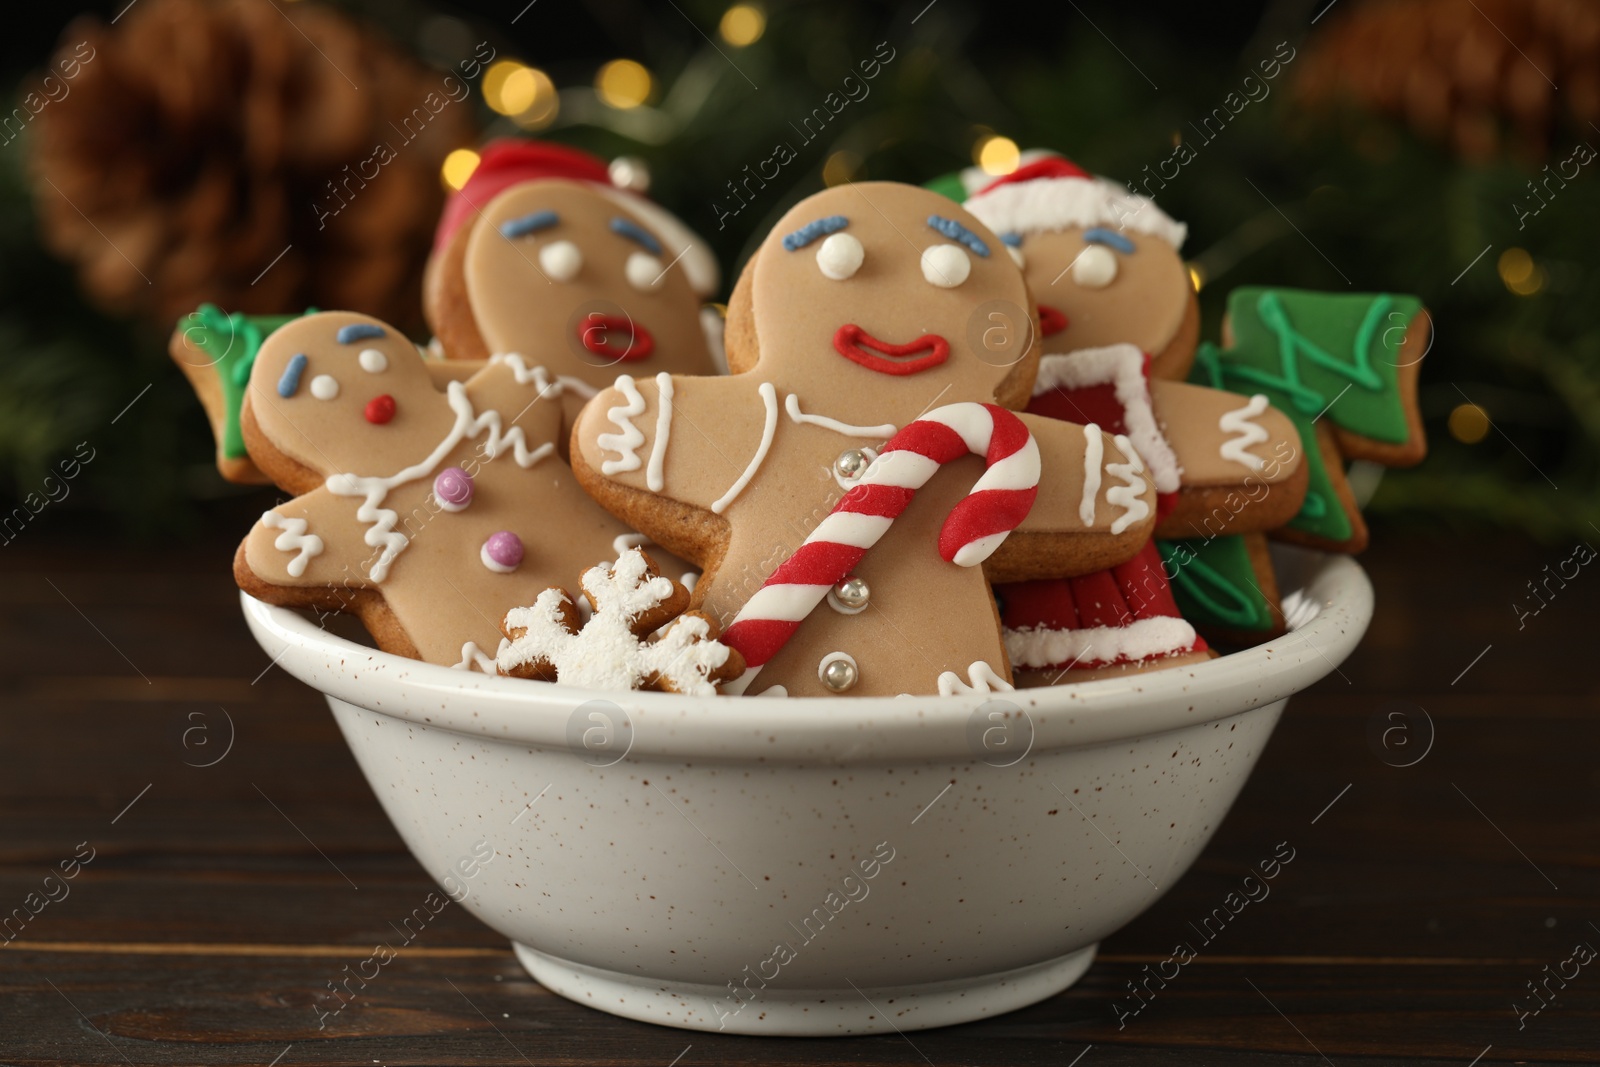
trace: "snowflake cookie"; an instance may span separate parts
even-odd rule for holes
[[[715,695],[718,682],[740,675],[745,667],[741,655],[716,639],[715,623],[699,612],[685,612],[691,595],[681,584],[661,575],[652,558],[636,547],[624,552],[613,565],[594,565],[580,576],[581,587],[593,613],[585,622],[578,606],[565,590],[553,587],[540,594],[532,606],[510,609],[501,624],[506,640],[497,656],[497,669],[502,675],[554,681],[582,688],[601,690],[655,689],[699,696]]]

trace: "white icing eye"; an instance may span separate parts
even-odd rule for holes
[[[1115,279],[1118,267],[1115,253],[1101,245],[1094,244],[1086,246],[1074,262],[1072,268],[1073,279],[1079,285],[1086,288],[1096,289],[1105,287]]]
[[[376,349],[363,349],[358,356],[358,362],[363,370],[375,374],[384,372],[388,367],[388,360],[384,353]]]
[[[632,252],[625,263],[625,274],[629,282],[634,288],[645,291],[651,291],[660,287],[665,278],[665,270],[659,258],[644,252]]]
[[[929,247],[922,253],[921,266],[925,278],[929,283],[942,288],[953,288],[962,284],[969,276],[971,265],[970,258],[964,249],[954,244],[941,244]]]
[[[1023,252],[1019,247],[1008,245],[1006,247],[1011,258],[1018,267],[1025,267],[1025,260]]]
[[[864,250],[858,238],[846,233],[834,233],[823,241],[816,254],[816,262],[821,273],[831,280],[844,280],[853,276],[864,262]]]
[[[573,242],[564,240],[549,243],[541,247],[539,253],[540,266],[546,275],[554,281],[563,282],[571,280],[580,271],[582,264],[582,254]]]
[[[313,378],[309,386],[311,395],[317,399],[326,401],[335,399],[339,395],[340,387],[338,381],[330,375],[323,374]]]

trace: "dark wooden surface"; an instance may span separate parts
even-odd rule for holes
[[[1363,647],[1337,674],[1295,699],[1238,803],[1195,868],[1149,912],[1104,944],[1099,961],[1076,987],[1050,1001],[991,1021],[935,1031],[848,1040],[753,1039],[663,1029],[591,1011],[546,992],[523,973],[499,937],[452,907],[322,1031],[312,1005],[432,888],[380,811],[318,697],[268,665],[241,623],[227,569],[237,523],[228,515],[210,538],[162,550],[116,548],[86,537],[28,536],[0,550],[0,909],[6,916],[85,840],[96,856],[0,953],[0,1064],[680,1064],[1138,1064],[1231,1065],[1585,1063],[1600,1062],[1600,964],[1584,968],[1537,1014],[1520,1021],[1512,1005],[1537,1006],[1526,986],[1566,960],[1580,941],[1600,948],[1600,723],[1595,644],[1600,575],[1582,574],[1519,631],[1513,601],[1571,549],[1383,530],[1365,561],[1379,589],[1380,615]],[[1282,840],[1296,849],[1296,860],[1138,1015],[1117,1026],[1126,983],[1166,956]],[[1371,721],[1401,707],[1425,708],[1435,735],[1425,758],[1411,767],[1388,766],[1368,735]],[[1428,729],[1412,711],[1409,753],[1422,752]]]

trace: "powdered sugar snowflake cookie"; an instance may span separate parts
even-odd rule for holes
[[[697,696],[715,695],[717,683],[739,675],[745,669],[741,655],[716,639],[716,625],[700,612],[685,612],[691,595],[684,586],[662,575],[649,556],[636,547],[623,552],[614,564],[592,566],[581,575],[580,584],[592,614],[584,621],[578,604],[560,587],[544,590],[531,606],[513,608],[505,614],[502,628],[505,638],[495,659],[500,675],[555,681],[585,689],[608,690],[654,689]]]

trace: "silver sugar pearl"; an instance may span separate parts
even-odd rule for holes
[[[854,687],[859,679],[858,667],[851,660],[840,658],[828,662],[821,671],[821,679],[826,688],[835,693],[842,693]]]
[[[838,601],[847,607],[855,609],[864,608],[868,603],[870,591],[866,582],[858,577],[852,576],[837,584],[834,588],[833,592]]]
[[[838,457],[835,463],[835,470],[840,477],[849,480],[857,479],[865,470],[869,464],[867,456],[860,450],[852,449],[844,452]]]

